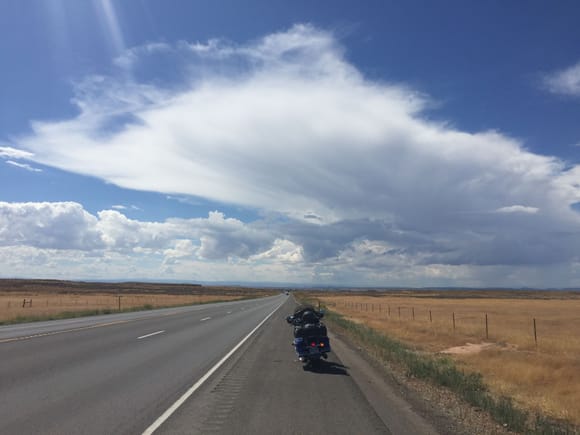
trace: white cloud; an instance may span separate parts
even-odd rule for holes
[[[124,187],[199,196],[214,200],[281,212],[293,217],[318,216],[322,223],[364,217],[412,219],[419,215],[497,208],[507,201],[518,203],[538,197],[540,203],[557,194],[554,183],[563,172],[563,165],[555,159],[526,152],[518,142],[495,132],[470,134],[421,120],[420,114],[425,102],[407,87],[366,81],[345,59],[332,34],[307,26],[297,26],[286,32],[267,36],[254,44],[238,47],[210,44],[191,60],[193,82],[174,93],[144,84],[119,82],[101,77],[85,80],[76,101],[83,113],[77,118],[54,123],[34,123],[35,135],[21,139],[20,145],[34,152],[36,161],[95,176]],[[250,66],[236,70],[241,58]],[[443,207],[434,207],[434,197]]]
[[[23,245],[41,248],[89,250],[102,247],[102,240],[95,228],[97,222],[96,218],[85,211],[80,204],[70,202],[56,203],[14,203],[0,202],[0,246],[13,246]]]
[[[32,157],[32,153],[22,150],[10,147],[4,146],[0,146],[0,156],[1,158],[24,159]]]
[[[141,57],[161,53],[165,53],[172,50],[171,46],[165,43],[150,43],[142,46],[134,47],[124,50],[123,53],[118,56],[114,59],[114,64],[121,68],[129,70],[134,67]]]
[[[112,205],[111,208],[115,210],[121,210],[119,211],[128,210],[139,211],[143,210],[139,207],[134,205],[125,206],[127,205],[118,204],[116,205]]]
[[[164,264],[175,264],[179,262],[185,258],[194,258],[196,253],[199,249],[199,246],[195,244],[192,240],[186,239],[182,240],[175,240],[171,248],[164,250]]]
[[[578,234],[540,234],[533,238],[522,231],[509,238],[505,234],[470,237],[458,235],[452,240],[447,240],[448,234],[427,236],[387,227],[381,222],[346,222],[330,225],[311,224],[300,221],[279,224],[269,221],[245,223],[213,211],[207,218],[185,219],[169,219],[163,222],[148,222],[129,219],[117,211],[105,210],[93,216],[76,203],[0,203],[0,276],[50,277],[72,279],[164,279],[229,280],[357,285],[528,285],[532,282],[538,285],[565,286],[580,284],[580,268],[577,261],[568,261],[577,256]],[[377,238],[358,236],[364,231]]]
[[[102,210],[94,216],[85,211],[80,204],[71,202],[51,203],[12,203],[0,202],[0,246],[28,246],[47,249],[93,251],[104,252],[114,252],[131,255],[136,254],[165,255],[169,257],[178,257],[195,253],[197,258],[204,260],[221,261],[230,258],[246,258],[263,253],[267,256],[274,252],[290,255],[288,251],[281,251],[274,234],[266,228],[255,228],[236,219],[226,218],[224,214],[219,212],[210,212],[207,218],[185,219],[169,219],[163,222],[149,222],[130,219],[116,210]]]
[[[540,210],[536,207],[525,206],[519,205],[515,205],[511,206],[507,206],[499,208],[496,211],[500,213],[523,213],[534,214],[538,212]]]
[[[562,70],[554,72],[544,77],[544,83],[548,90],[553,93],[579,97],[580,95],[580,61],[574,65]]]
[[[5,159],[5,163],[10,165],[16,167],[32,172],[42,172],[42,169],[34,167],[27,163],[22,163],[10,159],[30,159],[34,155],[27,151],[22,150],[6,146],[0,146],[0,158]]]
[[[236,219],[231,218],[227,218],[221,213],[216,211],[210,213],[207,220],[203,221],[198,230],[201,245],[198,253],[201,258],[211,260],[229,257],[237,257],[246,258],[269,248],[274,241],[273,236],[268,230],[264,230],[254,229],[250,226]],[[190,220],[186,222],[192,222],[200,223],[200,220]]]
[[[244,45],[218,41],[137,48],[127,51],[122,66],[136,71],[157,56],[176,68],[162,68],[164,76],[157,81],[137,82],[121,77],[90,77],[78,83],[75,102],[81,111],[77,117],[56,122],[33,122],[33,133],[15,142],[31,161],[100,178],[125,188],[161,192],[180,197],[197,197],[259,209],[265,215],[284,216],[279,222],[266,219],[249,224],[213,212],[207,219],[171,220],[161,223],[133,221],[113,209],[98,213],[95,226],[106,249],[124,254],[138,250],[181,262],[193,258],[206,264],[233,259],[266,264],[273,259],[299,264],[310,277],[333,277],[341,282],[365,269],[377,279],[385,274],[415,281],[419,273],[433,278],[439,271],[468,280],[476,266],[566,264],[579,259],[580,215],[570,207],[580,201],[580,169],[552,157],[533,154],[519,141],[496,131],[466,132],[426,120],[423,114],[430,101],[405,85],[367,80],[348,60],[343,48],[332,33],[302,24]],[[341,274],[334,269],[334,263],[352,265]]]
[[[10,165],[24,169],[31,172],[42,172],[42,170],[38,168],[32,167],[31,165],[23,163],[16,162],[11,160],[6,160],[6,163]]]
[[[272,261],[287,263],[299,263],[303,261],[303,251],[302,247],[288,240],[276,239],[271,249],[251,257],[251,261]]]

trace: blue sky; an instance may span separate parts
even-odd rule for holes
[[[318,285],[580,287],[580,30],[577,24],[580,8],[576,2],[364,2],[247,1],[231,2],[76,0],[28,1],[4,0],[0,8],[0,215],[0,276],[78,279],[133,279],[297,283]]]

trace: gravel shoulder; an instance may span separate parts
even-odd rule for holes
[[[369,402],[383,421],[388,422],[393,433],[409,433],[398,427],[397,422],[406,421],[406,424],[414,424],[418,433],[461,434],[480,434],[491,435],[512,433],[494,421],[487,413],[464,402],[449,390],[418,379],[408,377],[403,368],[381,362],[366,350],[356,345],[346,333],[333,325],[331,339],[336,352],[345,365],[358,368],[352,371],[353,378]]]

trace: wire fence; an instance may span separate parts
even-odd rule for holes
[[[0,297],[0,321],[13,319],[19,317],[50,315],[66,311],[105,310],[119,311],[139,307],[151,308],[156,307],[164,307],[209,302],[213,300],[235,299],[236,298],[223,295],[168,295],[111,294],[107,295],[12,295]]]
[[[474,310],[472,306],[464,310],[459,307],[430,307],[423,304],[419,305],[390,303],[381,303],[350,301],[326,303],[344,314],[353,313],[356,317],[383,322],[388,329],[388,324],[399,329],[427,330],[434,334],[465,336],[483,340],[513,342],[537,348],[543,344],[551,344],[558,343],[580,347],[580,339],[577,333],[580,329],[580,311],[553,312],[555,310],[545,310],[545,316],[532,314],[511,309],[508,302],[501,310],[495,305],[492,312]]]

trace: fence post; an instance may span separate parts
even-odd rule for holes
[[[453,328],[453,332],[455,332],[456,327],[455,318],[455,314],[456,313],[452,312]]]
[[[24,308],[26,304],[26,299],[23,299],[22,308]]]
[[[432,312],[433,311],[429,310],[429,319],[432,324]]]
[[[398,310],[398,315],[400,321],[401,318],[401,308],[399,305]]]
[[[537,319],[533,318],[533,325],[534,337],[535,343],[536,349],[538,345],[537,336],[536,320]]]
[[[391,310],[390,309],[390,305],[388,305],[388,315],[390,318]]]
[[[488,328],[488,316],[486,312],[485,314],[485,323],[486,339],[490,338],[489,337]]]
[[[121,297],[119,294],[118,299],[118,311],[121,311]]]
[[[412,309],[412,319],[415,320],[415,311],[413,306]]]

